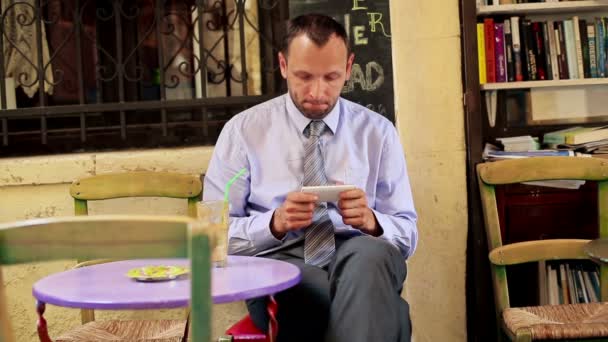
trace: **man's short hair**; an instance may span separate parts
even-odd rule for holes
[[[324,46],[332,35],[335,35],[344,41],[347,51],[347,55],[350,55],[350,46],[348,37],[345,29],[342,25],[332,18],[328,16],[320,14],[305,14],[289,20],[287,27],[287,31],[282,41],[281,52],[287,57],[289,47],[294,38],[302,34],[306,34],[307,37],[313,41],[316,45],[320,47]]]

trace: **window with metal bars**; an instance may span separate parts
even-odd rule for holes
[[[111,0],[2,0],[0,16],[0,157],[153,147],[213,144],[226,121],[240,111],[270,98],[284,91],[276,59],[278,41],[287,16],[287,0],[188,0],[141,0],[133,1]]]

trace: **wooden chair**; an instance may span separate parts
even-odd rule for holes
[[[139,172],[108,173],[84,178],[74,181],[70,188],[70,195],[74,198],[75,210],[75,215],[88,215],[88,201],[93,201],[132,197],[150,197],[179,198],[187,200],[188,216],[197,217],[196,204],[202,191],[202,183],[198,177],[181,173],[163,172],[137,171]]]
[[[191,257],[191,321],[190,328],[192,341],[210,341],[211,337],[210,323],[211,319],[210,246],[209,238],[195,220],[184,217],[170,216],[143,216],[102,215],[89,217],[73,217],[40,219],[0,224],[0,265],[7,265],[48,260],[81,258],[85,259],[106,258],[152,258]],[[7,302],[0,269],[0,342],[15,342],[8,315]],[[39,321],[39,336],[41,341],[51,341],[45,329],[46,323],[42,317]],[[121,336],[130,341],[142,341],[141,337]]]
[[[595,158],[551,157],[538,157],[479,164],[477,170],[486,229],[498,325],[511,340],[519,341],[573,339],[590,339],[608,336],[608,303],[549,305],[531,307],[511,308],[509,298],[506,266],[545,260],[574,259],[588,259],[582,247],[590,240],[564,239],[530,241],[503,245],[494,186],[500,185],[542,180],[555,180],[562,179],[598,181],[599,236],[603,238],[608,237],[608,161]],[[601,295],[602,301],[608,300],[608,268],[604,265],[600,265]],[[513,281],[526,281],[526,279],[509,279]]]
[[[70,188],[70,194],[74,199],[75,215],[88,215],[88,202],[130,197],[143,197],[176,198],[186,200],[188,216],[196,218],[197,214],[196,204],[202,191],[202,183],[198,177],[181,173],[165,172],[138,171],[132,172],[110,173],[87,177],[74,181]],[[167,341],[180,336],[181,327],[186,324],[186,319],[181,320],[131,321],[129,325],[123,327],[132,331],[145,331],[151,328],[168,332],[174,332],[175,334],[166,333]],[[83,325],[95,321],[95,315],[93,310],[83,309],[80,314]],[[79,263],[75,268],[106,262],[109,260],[88,260]],[[87,327],[91,332],[103,325],[107,325],[108,321],[98,324],[89,324]],[[77,339],[70,339],[66,336],[65,341],[77,341]],[[119,324],[119,321],[113,321],[114,324]],[[154,342],[165,341],[159,339]]]

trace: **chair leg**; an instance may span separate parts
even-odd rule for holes
[[[83,325],[87,323],[91,322],[95,320],[95,315],[94,310],[88,309],[81,309],[81,322]]]
[[[273,296],[269,296],[269,300],[267,305],[267,309],[269,316],[268,342],[275,342],[278,334],[278,322],[276,316],[278,309],[278,304]]]
[[[46,306],[44,302],[38,301],[36,303],[36,310],[38,315],[37,328],[38,335],[41,342],[52,342],[48,334],[47,325],[47,323],[43,316],[45,309]]]
[[[520,329],[516,332],[515,341],[516,342],[531,342],[532,340],[532,335],[530,330],[526,329]]]

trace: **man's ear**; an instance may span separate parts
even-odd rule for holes
[[[283,53],[282,52],[278,52],[278,57],[281,74],[284,79],[287,79],[287,60]]]
[[[346,71],[346,80],[349,80],[351,75],[352,67],[352,66],[354,62],[354,57],[355,57],[354,53],[351,53],[348,58],[347,60]]]

